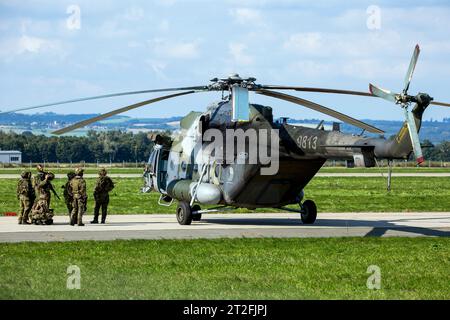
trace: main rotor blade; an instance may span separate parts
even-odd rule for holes
[[[373,95],[391,102],[397,103],[397,94],[385,89],[383,89],[371,84],[369,84],[369,89],[370,91]]]
[[[67,127],[60,129],[51,133],[54,134],[60,135],[88,125],[90,124],[104,119],[139,107],[153,103],[172,98],[193,93],[197,91],[188,91],[186,92],[178,93],[160,97],[144,101],[124,107],[120,108],[98,116],[88,119],[79,122]]]
[[[142,94],[149,93],[165,92],[176,91],[193,90],[200,91],[209,89],[207,86],[194,86],[192,87],[169,88],[163,89],[159,89],[136,91],[124,92],[95,96],[80,98],[62,101],[34,106],[26,107],[19,108],[7,111],[0,112],[0,114],[4,114],[9,113],[34,109],[52,106],[65,104],[85,101],[92,100],[107,98],[121,96]]]
[[[380,96],[374,94],[375,93],[350,90],[333,89],[325,88],[303,87],[289,86],[267,85],[263,85],[256,88],[252,90],[255,91],[262,89],[285,90],[292,90],[304,92],[328,93],[333,94],[353,95],[360,96],[374,97],[378,98],[385,98],[380,95],[387,95],[390,97],[385,99],[391,102],[396,102],[395,98],[396,94],[386,90],[377,87],[370,84],[371,90],[376,91],[380,90],[382,92],[377,92]],[[439,106],[450,107],[450,103],[446,103],[434,101],[433,100],[430,104]]]
[[[430,102],[430,104],[439,106],[450,107],[450,103],[444,103],[435,101],[431,101],[433,102]]]
[[[403,93],[407,94],[412,78],[418,59],[420,52],[420,48],[418,44],[417,44],[414,50],[410,63],[408,70],[405,77],[405,86],[403,92]]]
[[[411,112],[405,108],[404,110],[409,132],[413,148],[414,153],[418,164],[420,164],[425,161],[424,160],[422,152],[421,147],[419,136],[417,131],[417,127],[413,116]]]
[[[355,95],[360,96],[365,96],[374,97],[374,95],[368,92],[355,91],[351,90],[344,90],[336,89],[322,88],[306,87],[286,86],[268,85],[264,85],[259,87],[261,89],[285,90],[292,90],[304,92],[330,93],[335,94]]]
[[[346,115],[331,109],[310,101],[304,99],[289,95],[277,92],[265,90],[259,90],[254,92],[256,93],[287,101],[304,106],[319,112],[326,114],[342,121],[358,127],[373,133],[383,134],[383,131],[375,127]]]

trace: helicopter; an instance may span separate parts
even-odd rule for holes
[[[412,151],[419,165],[424,159],[418,134],[424,112],[429,105],[450,107],[449,103],[437,102],[425,92],[414,96],[407,94],[420,52],[418,44],[414,50],[401,93],[391,92],[370,83],[368,92],[335,89],[257,84],[254,77],[242,78],[236,73],[226,78],[214,78],[209,85],[124,92],[70,100],[7,111],[13,112],[69,103],[120,96],[162,92],[177,92],[129,105],[52,132],[59,135],[124,112],[160,101],[197,93],[216,91],[222,93],[222,99],[209,105],[204,112],[191,112],[181,119],[179,132],[170,139],[155,134],[153,138],[155,145],[144,171],[145,193],[153,189],[160,194],[158,204],[168,206],[177,201],[176,217],[179,224],[188,226],[194,221],[200,221],[203,213],[215,212],[237,208],[274,208],[297,212],[304,224],[313,224],[317,217],[317,207],[313,200],[305,200],[304,189],[328,159],[346,160],[357,167],[374,167],[378,159],[387,159],[390,182],[391,166],[393,159],[408,159]],[[403,110],[405,121],[394,139],[383,138],[384,131],[371,125],[311,101],[279,91],[311,92],[383,98],[395,104]],[[271,107],[250,103],[249,93],[261,95],[293,103],[322,113],[362,129],[361,135],[343,134],[336,125],[331,131],[325,129],[322,121],[316,128],[312,128],[288,124],[285,117],[274,121]],[[379,135],[379,137],[367,137],[365,131]],[[208,209],[201,210],[200,205],[207,205]],[[298,209],[292,209],[290,205],[298,205]]]

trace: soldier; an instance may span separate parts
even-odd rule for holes
[[[30,224],[28,220],[29,220],[29,214],[31,210],[34,201],[35,195],[31,180],[31,172],[27,171],[21,172],[21,178],[18,183],[17,188],[17,197],[20,202],[21,207],[20,210],[18,222],[20,224]]]
[[[42,164],[38,164],[36,167],[37,172],[38,171],[37,175],[41,178],[42,181],[45,177],[46,171],[45,173],[44,168]]]
[[[69,172],[67,175],[68,181],[62,186],[61,187],[63,190],[64,199],[68,210],[69,217],[70,217],[73,209],[73,201],[72,192],[70,189],[70,182],[75,176],[75,172]]]
[[[78,167],[75,171],[75,176],[69,183],[73,199],[72,207],[73,206],[70,224],[73,226],[76,222],[80,226],[84,226],[82,219],[83,215],[85,211],[87,200],[86,183],[83,177],[83,169]]]
[[[99,176],[96,183],[94,190],[95,207],[94,210],[94,219],[90,222],[93,224],[98,224],[98,218],[100,209],[101,207],[102,213],[101,223],[104,224],[106,220],[107,213],[107,209],[109,202],[109,192],[114,189],[114,184],[110,177],[108,177],[106,169],[102,168],[99,172]]]
[[[38,168],[39,173],[38,174],[34,181],[38,196],[38,201],[33,205],[32,212],[32,221],[36,224],[53,224],[53,209],[50,208],[51,192],[59,199],[60,199],[53,186],[51,182],[55,177],[53,173],[49,172],[45,172],[41,169]],[[45,177],[41,181],[42,177]]]
[[[51,194],[50,191],[59,199],[59,197],[54,188],[51,182],[55,177],[54,173],[49,172],[45,172],[43,167],[39,164],[36,168],[38,172],[34,180],[34,184],[35,192],[39,197],[39,199],[45,199],[47,203],[47,207],[50,209]]]

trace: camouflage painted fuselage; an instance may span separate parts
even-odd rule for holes
[[[277,173],[273,175],[261,175],[261,167],[267,167],[267,164],[251,164],[223,163],[224,156],[212,155],[208,154],[208,159],[201,183],[220,192],[220,200],[214,203],[247,208],[270,207],[280,207],[288,204],[297,203],[302,199],[304,188],[328,159],[334,159],[354,161],[356,165],[370,167],[375,165],[375,159],[407,159],[412,151],[408,129],[405,124],[394,139],[390,140],[345,134],[338,131],[329,131],[292,125],[273,120],[272,109],[261,105],[250,105],[250,122],[231,122],[231,106],[229,102],[223,101],[210,106],[205,113],[192,112],[181,120],[181,131],[173,140],[171,146],[160,146],[165,155],[160,154],[161,161],[158,165],[154,164],[153,171],[159,174],[153,178],[155,189],[168,197],[183,201],[191,201],[194,187],[202,174],[203,164],[196,161],[196,153],[201,152],[195,146],[200,144],[204,147],[210,143],[202,140],[204,132],[209,129],[215,129],[224,133],[228,129],[253,129],[257,131],[274,129],[278,131],[279,160]],[[422,115],[427,105],[416,105],[413,111],[418,129],[420,127]],[[267,151],[269,155],[272,149],[270,136],[268,136]],[[245,144],[246,150],[250,149],[249,140],[239,142]],[[237,159],[239,155],[236,151],[233,159]],[[223,154],[226,150],[226,143],[224,142]]]

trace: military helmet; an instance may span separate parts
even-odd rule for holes
[[[21,173],[21,177],[25,179],[30,177],[31,173],[30,171],[22,171]]]
[[[49,171],[46,175],[48,180],[53,180],[55,177],[54,173],[50,172]]]
[[[70,180],[74,178],[76,174],[74,174],[76,173],[72,171],[68,173],[67,174],[67,178]]]
[[[75,173],[76,175],[80,175],[83,174],[84,170],[84,169],[79,167],[75,169]]]

